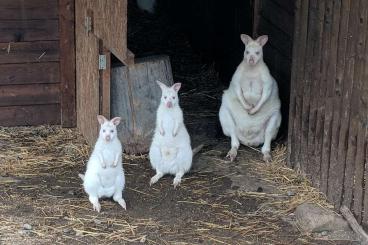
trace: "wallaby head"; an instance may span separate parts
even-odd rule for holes
[[[263,52],[262,47],[266,44],[268,40],[268,36],[266,35],[261,36],[254,40],[249,36],[245,34],[241,34],[241,39],[245,46],[244,59],[249,65],[256,65],[259,61],[263,59]]]
[[[117,133],[116,126],[120,123],[121,119],[120,117],[116,117],[110,120],[107,120],[104,116],[100,115],[98,115],[97,118],[100,125],[100,129],[99,136],[100,137],[106,142],[110,142],[114,140],[115,137],[117,137]]]
[[[178,94],[178,92],[181,86],[181,83],[176,83],[170,87],[167,86],[163,83],[159,81],[156,81],[157,83],[160,87],[162,91],[161,102],[166,108],[173,108],[178,105],[179,101]]]

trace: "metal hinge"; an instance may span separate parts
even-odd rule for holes
[[[86,16],[85,19],[85,24],[84,22],[86,31],[88,33],[92,31],[92,18],[90,16]]]
[[[99,55],[99,70],[105,70],[106,68],[106,55]]]

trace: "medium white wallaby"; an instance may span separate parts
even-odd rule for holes
[[[244,59],[237,68],[233,76],[228,89],[224,91],[222,98],[222,102],[219,113],[220,121],[224,135],[231,137],[231,148],[227,155],[232,162],[236,157],[240,142],[245,145],[252,146],[257,146],[263,143],[262,151],[264,161],[271,162],[270,143],[276,136],[281,122],[280,103],[277,84],[275,80],[271,75],[266,65],[263,60],[263,53],[262,49],[268,39],[268,35],[261,36],[255,40],[245,34],[241,34],[241,39],[245,46]]]
[[[137,4],[140,9],[144,11],[146,11],[151,14],[154,14],[155,10],[156,0],[137,0]]]
[[[98,114],[97,118],[100,125],[99,137],[98,138],[93,151],[88,161],[85,175],[79,174],[83,181],[84,190],[89,196],[89,200],[92,204],[95,211],[100,212],[101,207],[99,202],[99,198],[106,197],[113,197],[113,200],[117,202],[126,210],[126,204],[121,195],[125,185],[125,178],[122,163],[122,146],[117,136],[117,131],[116,126],[120,123],[121,119],[120,117],[115,117],[109,121],[104,117]]]
[[[173,182],[174,187],[177,187],[180,183],[183,175],[191,169],[193,153],[191,147],[190,137],[184,124],[183,117],[183,113],[179,105],[178,92],[181,86],[181,83],[175,83],[172,87],[168,87],[158,80],[157,82],[162,91],[161,101],[157,111],[156,126],[155,131],[149,153],[149,156],[152,167],[156,170],[156,174],[151,178],[150,183],[151,185],[155,183],[166,174],[176,175]]]

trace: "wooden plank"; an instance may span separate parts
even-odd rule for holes
[[[15,42],[38,41],[42,41],[59,40],[59,33],[58,20],[2,20],[0,23],[0,42]]]
[[[293,125],[294,126],[293,130],[295,139],[294,144],[295,157],[294,162],[295,162],[294,167],[299,170],[302,163],[300,162],[301,158],[300,153],[301,155],[301,143],[302,109],[303,94],[304,86],[304,82],[303,78],[304,74],[305,64],[304,58],[306,57],[306,53],[308,26],[308,20],[309,0],[304,0],[306,1],[302,1],[301,9],[301,15],[300,24],[299,28],[301,29],[299,34],[300,36],[299,42],[293,45],[300,45],[300,52],[298,52],[298,57],[296,57],[298,61],[297,68],[297,73],[294,81],[297,81],[297,85],[295,89],[296,94],[295,109],[295,113]]]
[[[317,17],[315,28],[316,33],[316,37],[314,49],[314,61],[315,63],[311,72],[312,86],[311,90],[310,105],[309,117],[308,128],[308,144],[306,147],[308,158],[308,168],[310,172],[310,178],[314,186],[318,188],[320,185],[320,163],[318,159],[315,155],[316,133],[317,122],[318,100],[318,96],[316,96],[319,92],[321,81],[321,75],[320,68],[322,60],[322,43],[324,36],[324,23],[325,1],[318,1],[318,5],[316,11],[318,12]]]
[[[36,63],[14,64],[6,64],[0,65],[0,85],[9,85],[24,84],[47,83],[59,83],[59,62],[47,62],[45,63]]]
[[[0,20],[27,20],[48,19],[57,19],[58,15],[58,0],[0,0]]]
[[[286,11],[278,5],[273,2],[275,1],[269,0],[262,0],[261,3],[261,18],[263,18],[272,23],[279,28],[279,30],[283,32],[291,38],[292,38],[294,30],[294,22],[289,20],[292,20],[294,16]]]
[[[93,35],[87,33],[84,24],[85,18],[87,15],[87,6],[88,0],[75,0],[75,16],[76,22],[75,26],[76,30],[76,75],[77,107],[77,125],[89,144],[93,145],[97,139],[98,133],[98,124],[96,116],[99,114],[99,76],[98,65],[99,43],[97,38]]]
[[[360,0],[360,4],[356,15],[357,22],[356,43],[355,41],[356,53],[354,75],[353,81],[354,81],[353,89],[351,98],[350,123],[348,146],[347,160],[346,164],[349,164],[350,159],[354,156],[354,165],[355,165],[353,197],[354,196],[353,211],[358,222],[361,223],[363,215],[363,206],[364,196],[363,196],[365,185],[364,181],[365,159],[365,129],[361,122],[360,111],[364,109],[361,103],[361,98],[367,96],[368,94],[362,94],[363,84],[364,83],[368,82],[367,80],[363,81],[364,77],[364,70],[368,68],[365,65],[365,51],[366,33],[368,29],[367,21],[368,17],[368,5],[366,0]],[[368,119],[368,114],[366,114],[366,118]]]
[[[346,44],[345,63],[342,71],[339,71],[341,68],[338,69],[337,79],[338,83],[341,83],[341,94],[342,98],[339,135],[338,154],[338,162],[343,162],[345,166],[344,188],[344,196],[343,205],[351,208],[353,198],[352,193],[354,186],[354,162],[352,153],[351,151],[348,158],[348,141],[350,114],[350,101],[353,87],[355,54],[355,45],[349,45],[355,41],[357,28],[358,26],[357,18],[359,5],[359,1],[354,1],[343,9],[349,14],[349,20],[347,30],[346,40],[343,40]]]
[[[300,129],[301,139],[301,147],[300,154],[301,168],[302,172],[306,174],[310,178],[310,174],[315,174],[313,169],[309,168],[308,143],[308,139],[309,119],[311,91],[312,77],[312,73],[315,63],[314,48],[316,41],[315,41],[318,34],[318,30],[316,27],[318,24],[318,2],[315,0],[310,0],[308,13],[308,26],[307,43],[304,69],[303,80],[303,88],[304,86],[303,95],[302,110],[301,121],[302,125]]]
[[[106,57],[106,69],[102,70],[100,70],[100,114],[105,116],[106,118],[110,118],[110,105],[111,103],[110,96],[111,66],[111,54],[107,49],[103,47],[103,43],[104,42],[100,41],[100,54],[107,56]]]
[[[296,0],[295,19],[295,25],[293,39],[293,46],[291,70],[290,93],[289,113],[288,132],[288,151],[287,162],[289,167],[294,167],[296,161],[294,144],[296,140],[294,128],[295,128],[294,123],[296,119],[296,89],[298,86],[297,74],[299,62],[299,53],[301,52],[301,48],[299,44],[301,35],[300,34],[300,27],[302,23],[301,20],[301,15],[302,11],[301,0]]]
[[[325,6],[325,10],[324,31],[327,35],[324,37],[322,49],[323,50],[322,57],[322,65],[321,63],[322,70],[321,74],[322,78],[321,84],[322,88],[320,91],[318,105],[319,108],[317,114],[317,133],[316,155],[321,158],[317,159],[320,163],[320,171],[321,175],[320,180],[320,188],[323,193],[327,193],[327,189],[329,166],[330,148],[331,136],[332,104],[332,98],[326,97],[326,94],[329,88],[328,85],[328,69],[329,61],[331,53],[330,47],[331,43],[332,21],[332,10],[333,4],[332,0],[326,0]]]
[[[44,124],[60,124],[60,108],[58,104],[50,104],[48,105],[38,105],[20,106],[0,107],[0,126],[34,126]]]
[[[60,91],[59,84],[29,84],[27,85],[6,85],[0,86],[0,106],[28,105],[43,104],[52,104],[59,103],[60,99]]]
[[[96,36],[104,41],[104,46],[110,50],[120,61],[127,65],[131,62],[130,56],[128,56],[127,41],[127,0],[104,1],[96,0],[89,0],[88,3],[88,8],[93,11],[93,32]]]
[[[38,42],[29,42],[7,43],[0,43],[0,64],[20,63],[35,62],[42,62],[59,61],[59,41],[40,41]]]
[[[339,50],[339,42],[344,41],[340,39],[346,35],[344,23],[347,19],[348,15],[342,13],[341,2],[335,0],[332,10],[333,14],[331,39],[330,44],[331,54],[329,60],[327,75],[328,81],[327,85],[329,89],[327,91],[327,96],[332,98],[332,102],[330,110],[332,111],[331,133],[329,165],[327,192],[329,199],[334,203],[336,208],[339,209],[342,195],[342,187],[341,181],[344,176],[344,162],[338,162],[338,155],[339,131],[340,123],[341,97],[339,93],[336,93],[336,89],[340,90],[339,85],[336,84],[337,78],[337,66],[341,59],[345,59],[345,50]]]
[[[294,0],[281,0],[283,1],[277,0],[271,0],[276,4],[280,6],[280,7],[286,11],[291,15],[294,15],[296,7],[296,1]]]
[[[64,127],[76,127],[76,86],[75,41],[75,18],[74,14],[75,10],[75,0],[59,0],[59,12],[60,34],[60,40],[59,44],[60,52],[60,86],[61,92],[61,125]]]
[[[329,70],[329,76],[334,76],[330,79],[333,79],[329,96],[333,96],[333,113],[331,139],[330,171],[328,183],[328,192],[331,193],[335,191],[333,189],[337,188],[336,193],[341,193],[336,195],[331,194],[330,198],[335,200],[340,199],[336,196],[341,195],[342,187],[341,181],[343,178],[345,167],[345,161],[338,160],[341,153],[338,148],[340,138],[339,132],[341,124],[341,104],[342,100],[341,93],[342,88],[341,77],[343,76],[345,61],[347,39],[346,38],[348,30],[349,14],[350,4],[345,1],[341,1],[339,13],[334,9],[334,14],[333,23],[339,23],[339,28],[334,30],[332,34],[334,37],[338,32],[337,53],[337,58],[334,58]],[[338,172],[339,178],[334,174]],[[340,168],[338,170],[332,171],[336,168]],[[331,44],[334,48],[334,43]]]

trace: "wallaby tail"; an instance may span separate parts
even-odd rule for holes
[[[84,181],[85,176],[82,174],[78,174],[79,177]]]
[[[201,144],[192,150],[193,154],[194,157],[199,151],[200,153],[200,151],[204,146],[205,145]]]

